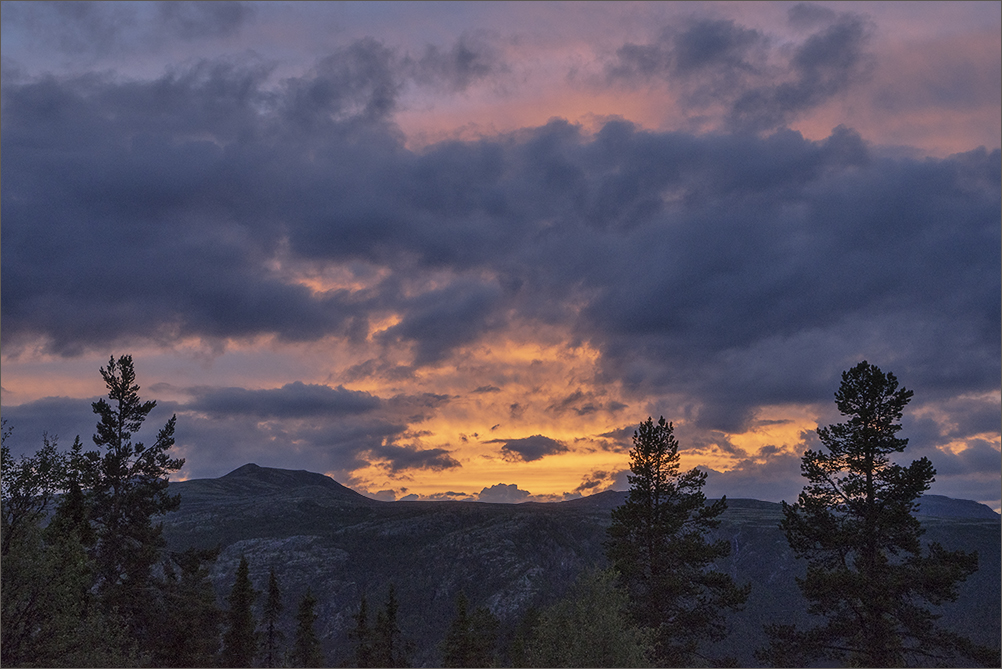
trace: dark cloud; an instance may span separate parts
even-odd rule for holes
[[[412,76],[417,83],[428,85],[438,85],[453,91],[464,91],[473,83],[500,73],[507,71],[502,58],[485,33],[468,32],[461,36],[450,49],[444,50],[434,45],[427,45],[420,58],[408,58]]]
[[[477,497],[478,501],[484,502],[501,503],[517,503],[527,501],[530,496],[529,492],[518,488],[517,484],[507,484],[499,483],[492,486],[483,488]]]
[[[618,49],[615,58],[606,64],[606,75],[609,81],[637,85],[660,81],[678,92],[684,105],[706,111],[714,105],[724,105],[724,121],[733,129],[741,131],[762,131],[782,127],[801,114],[844,92],[867,74],[869,60],[865,50],[871,30],[861,15],[835,12],[811,5],[797,5],[789,10],[790,24],[815,30],[792,49],[756,30],[743,27],[731,20],[691,19],[682,28],[668,27],[652,42],[645,44],[627,44]]]
[[[716,69],[741,71],[754,69],[746,59],[753,48],[765,44],[765,36],[758,31],[744,28],[729,20],[696,19],[683,30],[665,29],[656,41],[646,44],[626,44],[618,49],[615,60],[607,64],[607,74],[611,79],[638,82],[674,76],[686,77],[698,73],[705,76],[708,70]]]
[[[440,471],[446,469],[461,467],[461,463],[451,456],[449,451],[440,448],[420,449],[415,446],[403,446],[389,444],[376,447],[370,450],[371,456],[379,460],[390,471],[395,473],[406,469],[424,469]]]
[[[408,151],[391,120],[402,75],[399,57],[382,44],[365,39],[333,54],[305,76],[275,83],[266,64],[206,61],[150,81],[119,82],[98,76],[3,82],[2,307],[5,356],[42,341],[48,352],[63,355],[139,342],[171,346],[193,336],[212,343],[274,334],[280,341],[367,340],[374,321],[394,312],[401,318],[376,341],[411,347],[416,357],[408,366],[377,358],[362,363],[345,378],[410,378],[420,366],[442,363],[454,351],[515,322],[558,325],[599,351],[600,378],[642,396],[687,397],[691,416],[705,429],[739,432],[763,404],[830,403],[840,372],[864,358],[896,374],[921,397],[939,399],[996,389],[1000,375],[1000,152],[978,150],[941,159],[881,158],[854,131],[840,126],[819,142],[785,129],[766,135],[642,131],[623,121],[608,122],[592,137],[562,120],[489,140],[450,142]],[[865,40],[866,26],[842,16],[795,48],[791,63],[838,88]],[[357,274],[364,289],[315,290],[293,281],[297,270],[335,262]],[[706,55],[691,45],[689,67],[709,66],[738,52],[710,47],[740,27],[705,26]],[[597,394],[567,403],[568,412],[616,411]],[[434,410],[411,401],[388,424],[399,425]]]
[[[843,14],[833,24],[811,35],[795,51],[790,61],[793,78],[780,84],[756,87],[744,92],[733,104],[729,120],[735,127],[748,130],[772,129],[788,122],[800,113],[818,106],[834,96],[847,90],[852,83],[864,76],[867,62],[863,50],[869,34],[867,24],[857,15]]]
[[[381,400],[367,392],[347,390],[342,386],[334,387],[294,382],[277,389],[249,390],[242,388],[220,388],[192,389],[197,398],[186,406],[190,409],[212,415],[250,415],[261,419],[276,418],[330,417],[370,412],[380,407]]]
[[[598,399],[602,393],[577,389],[569,395],[548,406],[547,410],[558,414],[572,411],[580,417],[601,411],[616,413],[629,406],[618,401],[604,402]]]
[[[436,408],[448,401],[447,397],[433,394],[401,395],[383,399],[366,392],[295,382],[276,389],[212,388],[201,387],[181,389],[193,398],[187,402],[159,402],[135,440],[150,442],[172,414],[177,414],[176,454],[188,459],[183,473],[192,478],[216,477],[251,461],[267,466],[328,472],[341,482],[349,481],[355,470],[377,464],[395,473],[413,469],[440,470],[462,466],[446,448],[422,448],[410,442],[429,433],[410,429],[434,414]],[[3,409],[4,417],[14,429],[10,442],[14,454],[35,452],[40,445],[43,432],[59,437],[60,446],[68,448],[77,434],[90,449],[97,419],[88,400],[65,398],[45,398]],[[154,387],[142,397],[155,398]]]
[[[491,393],[500,392],[500,388],[492,385],[486,385],[484,386],[480,386],[473,390],[472,392],[476,394]]]
[[[514,439],[498,439],[490,440],[484,443],[500,443],[504,445],[500,448],[503,458],[527,462],[540,459],[548,455],[565,452],[569,449],[561,442],[542,435],[534,435],[529,437]]]
[[[610,471],[597,470],[592,472],[584,477],[581,484],[574,489],[574,493],[584,494],[586,493],[590,495],[608,490],[617,489],[629,489],[628,480],[626,477],[630,470]]]

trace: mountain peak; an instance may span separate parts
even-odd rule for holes
[[[374,501],[339,483],[327,475],[303,470],[290,470],[260,466],[255,463],[248,463],[216,479],[197,479],[176,484],[183,493],[188,495],[199,494],[201,488],[211,489],[213,494],[218,494],[224,491],[240,496],[285,494],[308,489],[327,497],[335,497],[347,502],[368,504]]]

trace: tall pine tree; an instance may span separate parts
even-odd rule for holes
[[[222,661],[224,667],[250,667],[257,650],[256,626],[252,609],[258,594],[253,588],[249,576],[249,566],[246,558],[242,557],[237,570],[235,580],[228,599],[229,609],[226,615],[227,626],[223,638]]]
[[[355,626],[349,633],[349,637],[355,642],[355,667],[368,667],[379,666],[374,663],[372,630],[369,624],[369,618],[367,600],[363,592],[360,601],[359,611],[354,616]]]
[[[908,441],[897,436],[903,411],[914,393],[899,387],[895,376],[863,361],[844,374],[835,398],[838,409],[849,421],[817,430],[825,450],[805,452],[801,469],[808,482],[795,505],[783,504],[784,518],[781,525],[794,552],[808,561],[806,576],[797,580],[811,613],[826,619],[825,624],[802,631],[791,625],[766,625],[771,645],[758,653],[760,659],[781,666],[806,666],[819,660],[874,667],[942,664],[973,660],[985,666],[1000,666],[1000,651],[979,647],[960,635],[936,628],[937,615],[927,607],[956,600],[957,585],[977,570],[978,554],[947,550],[935,542],[923,553],[920,538],[924,531],[914,514],[919,498],[934,479],[935,471],[929,459],[919,458],[906,467],[891,462],[891,455],[903,451]]]
[[[133,436],[142,426],[157,402],[141,400],[131,356],[125,355],[117,360],[112,356],[107,367],[99,369],[108,389],[108,401],[102,399],[92,405],[93,411],[101,417],[93,440],[100,450],[84,453],[80,465],[88,470],[83,477],[89,482],[90,520],[94,525],[96,537],[94,553],[98,581],[97,585],[106,609],[124,614],[133,633],[144,647],[150,645],[150,636],[154,631],[148,604],[156,599],[153,595],[152,571],[163,547],[162,524],[153,519],[177,508],[180,502],[179,496],[168,495],[168,476],[182,467],[184,460],[171,458],[167,452],[174,444],[175,415],[170,418],[150,446],[133,440]]]
[[[262,658],[266,667],[275,667],[280,660],[279,644],[284,635],[278,627],[279,616],[284,607],[278,581],[273,567],[270,571],[268,591],[262,619],[264,644],[262,650]]]
[[[372,661],[376,667],[407,667],[408,663],[406,645],[397,621],[397,617],[399,605],[396,597],[395,586],[390,584],[387,598],[383,610],[378,611],[372,635]]]
[[[456,599],[456,614],[442,643],[443,667],[482,667],[493,666],[498,633],[499,621],[486,607],[478,607],[471,614],[465,593],[461,591]]]
[[[730,544],[723,540],[708,542],[703,535],[719,524],[718,516],[726,509],[726,500],[722,499],[708,506],[702,490],[707,475],[696,469],[680,474],[678,443],[673,434],[673,425],[661,418],[655,425],[650,417],[634,433],[631,457],[630,493],[625,503],[613,511],[606,544],[607,557],[619,573],[630,597],[630,609],[637,623],[653,631],[655,661],[664,666],[691,666],[701,641],[723,638],[726,631],[722,621],[723,611],[741,607],[748,597],[750,586],[738,587],[729,575],[710,569],[713,562],[730,554]]]
[[[324,658],[319,640],[316,635],[314,627],[317,616],[314,610],[317,601],[309,590],[303,596],[300,602],[297,614],[297,625],[294,643],[289,656],[289,664],[293,667],[324,667]]]

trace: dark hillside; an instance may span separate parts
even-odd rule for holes
[[[247,556],[255,589],[265,591],[269,569],[274,567],[282,586],[288,612],[308,586],[317,597],[318,629],[329,663],[350,662],[351,645],[346,634],[364,591],[373,610],[382,604],[389,583],[395,583],[400,604],[400,626],[414,645],[412,663],[430,667],[441,663],[437,647],[451,619],[456,595],[462,588],[473,606],[487,605],[510,630],[529,606],[545,604],[560,596],[584,567],[604,563],[603,543],[610,511],[624,501],[626,492],[607,492],[563,503],[506,505],[471,502],[378,502],[359,495],[323,475],[246,465],[220,478],[173,483],[170,490],[181,494],[181,509],[164,517],[165,534],[171,547],[222,545],[223,550],[211,575],[220,598],[229,591],[241,556]],[[741,582],[753,582],[752,594],[744,611],[732,616],[732,635],[716,649],[736,656],[744,667],[754,665],[753,649],[762,643],[761,623],[770,620],[793,622],[806,616],[793,578],[802,572],[777,525],[782,516],[780,504],[746,499],[730,499],[717,534],[731,542],[732,555],[718,566]],[[946,609],[946,622],[984,642],[1000,643],[1000,521],[982,518],[985,508],[973,502],[936,497],[923,508],[939,515],[922,517],[930,539],[949,547],[980,550],[982,569],[962,588],[961,602]],[[290,614],[286,634],[293,632]]]

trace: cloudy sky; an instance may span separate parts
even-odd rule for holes
[[[939,471],[931,493],[1001,503],[1000,226],[1000,3],[98,3],[2,3],[2,404],[15,452],[37,449],[44,430],[67,447],[77,433],[88,441],[96,421],[89,405],[104,391],[98,369],[113,355],[133,354],[143,397],[158,400],[146,437],[175,412],[182,478],[217,477],[245,463],[318,471],[380,499],[459,498],[507,501],[562,499],[624,485],[632,432],[649,415],[674,421],[685,467],[710,469],[707,494],[792,500],[800,489],[799,455],[817,444],[814,428],[840,420],[832,400],[842,371],[865,359],[896,375],[915,395],[903,421],[907,460],[927,455]]]

